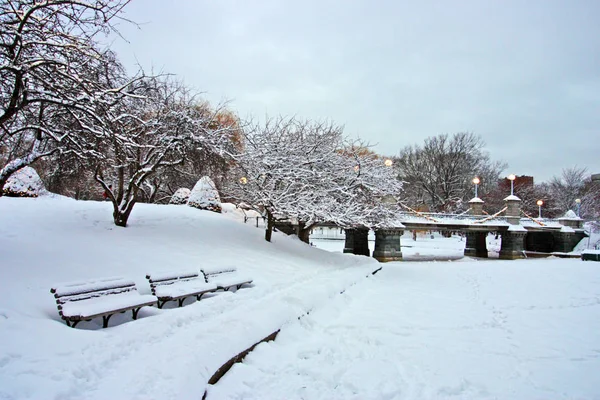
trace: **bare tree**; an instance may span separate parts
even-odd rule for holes
[[[591,177],[586,168],[574,167],[563,169],[561,175],[553,177],[548,183],[548,194],[553,203],[553,206],[557,215],[562,215],[569,210],[574,210],[577,208],[576,199],[580,199],[580,215],[584,218],[590,218],[597,219],[600,215],[600,185],[596,182],[591,182]]]
[[[96,38],[113,30],[112,21],[117,18],[128,0],[96,0],[92,2],[76,0],[4,0],[0,5],[0,196],[4,184],[10,175],[19,169],[68,146],[78,142],[77,131],[70,130],[64,122],[68,112],[95,114],[96,103],[103,100],[103,96],[119,89],[103,87],[89,71],[99,69],[115,60],[99,49]]]
[[[492,161],[484,149],[485,144],[481,137],[471,133],[458,133],[451,136],[447,134],[427,138],[423,146],[409,146],[403,149],[395,160],[398,165],[401,180],[406,182],[404,188],[406,192],[407,201],[415,206],[426,205],[431,211],[454,212],[466,208],[467,201],[473,196],[472,187],[472,180],[476,175],[481,179],[480,192],[484,193],[494,188],[497,183],[500,172],[505,168],[505,164]]]

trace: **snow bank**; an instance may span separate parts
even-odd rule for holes
[[[276,233],[272,244],[264,241],[264,231],[219,214],[185,207],[137,204],[131,215],[129,227],[120,228],[113,225],[110,203],[42,197],[32,199],[18,198],[0,198],[0,251],[2,255],[0,290],[3,299],[0,312],[0,399],[162,399],[201,398],[209,378],[224,362],[300,315],[322,306],[350,285],[361,280],[379,265],[371,258],[329,253]],[[50,288],[57,282],[85,281],[118,275],[135,282],[140,294],[150,294],[150,288],[144,275],[157,271],[171,270],[186,271],[220,265],[235,265],[240,272],[253,276],[253,286],[234,293],[220,292],[198,302],[186,301],[184,308],[159,309],[147,306],[140,310],[138,321],[131,321],[131,314],[113,316],[107,329],[100,329],[102,319],[80,323],[76,329],[69,328],[60,320]]]

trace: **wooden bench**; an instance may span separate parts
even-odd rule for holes
[[[208,267],[201,270],[207,283],[212,283],[216,285],[218,289],[226,291],[233,287],[239,289],[245,284],[249,284],[253,281],[251,278],[238,274],[236,267],[230,266],[226,267]]]
[[[195,296],[199,301],[204,294],[216,291],[218,287],[214,284],[206,282],[204,276],[200,276],[198,272],[158,272],[160,273],[147,274],[145,278],[149,281],[152,293],[158,298],[158,308],[162,308],[166,302],[178,300],[178,306],[182,307],[185,298]]]
[[[141,295],[137,290],[134,281],[119,278],[108,278],[90,281],[67,283],[59,285],[51,289],[57,304],[59,314],[69,327],[74,327],[82,320],[89,321],[98,317],[103,317],[103,327],[107,328],[110,317],[117,313],[122,313],[131,310],[133,319],[137,319],[138,312],[144,306],[150,306],[157,303],[157,297],[150,295]]]

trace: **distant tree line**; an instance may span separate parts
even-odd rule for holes
[[[403,201],[412,207],[424,211],[458,213],[466,212],[469,208],[469,200],[474,197],[474,177],[479,178],[478,195],[485,203],[484,210],[492,214],[502,209],[505,205],[504,198],[510,194],[510,182],[507,178],[502,179],[501,174],[507,167],[505,163],[492,160],[485,150],[485,144],[481,137],[472,133],[457,133],[452,135],[444,134],[426,139],[423,145],[410,145],[401,150],[398,156],[394,158],[399,177],[404,183]],[[534,184],[534,178],[516,177],[514,184],[514,193],[522,200],[521,207],[525,214],[538,218],[539,210],[537,202],[542,199],[542,213],[544,217],[554,218],[562,216],[569,210],[575,211],[579,207],[580,217],[588,219],[600,219],[600,184],[591,181],[591,174],[584,168],[572,167],[563,169],[561,176],[552,177],[550,181]],[[580,200],[578,207],[576,199]]]

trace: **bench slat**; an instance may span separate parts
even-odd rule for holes
[[[110,278],[93,281],[89,281],[70,283],[59,285],[51,289],[51,293],[58,297],[83,294],[105,290],[129,287],[135,287],[135,281],[124,279],[120,277],[116,277],[114,278]]]
[[[134,281],[118,277],[100,279],[92,281],[82,281],[57,285],[50,290],[55,296],[59,314],[68,325],[74,327],[80,320],[90,320],[99,316],[103,316],[103,327],[107,327],[110,316],[116,313],[132,310],[134,320],[140,307],[158,304],[158,299],[152,295],[142,295],[138,292]]]
[[[109,313],[115,313],[153,304],[157,304],[157,297],[150,295],[139,295],[136,291],[136,294],[124,294],[107,296],[86,300],[69,302],[60,306],[60,312],[62,316],[71,319],[89,319]]]
[[[156,286],[153,292],[157,297],[163,299],[180,297],[181,296],[193,296],[202,293],[202,292],[213,291],[217,289],[216,285],[212,283],[207,283],[202,279],[195,279],[197,280],[173,284]]]
[[[151,282],[160,282],[171,281],[171,280],[175,281],[185,279],[193,279],[198,277],[199,275],[197,271],[190,271],[178,272],[166,271],[164,272],[158,272],[146,275],[146,279],[147,279]]]
[[[204,276],[196,272],[166,271],[168,272],[159,272],[145,275],[150,285],[152,293],[159,299],[158,307],[161,308],[166,302],[178,300],[179,307],[183,306],[183,301],[188,297],[195,296],[199,300],[203,294],[216,291],[217,288],[215,284],[206,283]]]
[[[205,281],[216,284],[218,288],[225,290],[235,286],[240,287],[243,285],[252,283],[253,279],[247,276],[237,273],[237,268],[234,266],[227,266],[223,267],[207,267],[202,269],[201,271],[205,277]]]

